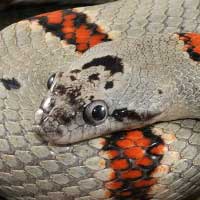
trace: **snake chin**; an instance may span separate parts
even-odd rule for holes
[[[58,130],[54,131],[50,130],[45,130],[45,128],[40,126],[41,125],[36,125],[33,127],[33,131],[37,133],[44,141],[52,143],[58,143],[54,141],[56,141],[60,139],[61,137],[62,139],[62,133]]]

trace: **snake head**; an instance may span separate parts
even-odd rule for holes
[[[144,53],[149,54],[151,47],[150,45],[146,50],[142,41],[135,40],[134,42],[130,41],[121,41],[104,43],[93,48],[87,52],[79,59],[72,64],[66,72],[59,72],[49,78],[48,84],[49,90],[47,95],[42,102],[35,116],[39,128],[39,132],[44,138],[57,144],[65,144],[96,137],[108,133],[142,127],[155,122],[160,121],[179,118],[177,115],[177,107],[174,102],[177,95],[176,85],[173,76],[169,77],[163,65],[167,65],[168,59],[161,62],[153,59],[145,59]],[[159,55],[159,48],[157,52]]]

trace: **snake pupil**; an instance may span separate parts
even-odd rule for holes
[[[93,119],[98,120],[96,121],[103,120],[104,119],[106,115],[106,111],[105,107],[101,105],[97,105],[97,107],[96,105],[92,111],[92,115]]]

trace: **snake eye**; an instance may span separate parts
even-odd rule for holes
[[[47,88],[50,89],[54,81],[56,74],[57,73],[53,73],[49,78],[47,82]]]
[[[108,115],[108,108],[105,102],[100,100],[95,100],[97,101],[94,101],[86,106],[86,107],[83,114],[84,120],[88,123],[94,125],[98,125],[104,122],[106,119]]]

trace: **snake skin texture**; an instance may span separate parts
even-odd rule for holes
[[[114,135],[93,139],[68,146],[66,145],[57,146],[50,143],[46,143],[33,131],[34,115],[47,90],[46,85],[48,77],[55,72],[65,70],[73,61],[82,55],[75,51],[80,48],[85,50],[85,45],[80,47],[78,40],[66,40],[73,37],[65,38],[60,33],[60,26],[44,26],[52,23],[44,19],[42,23],[36,17],[11,25],[0,32],[0,108],[0,195],[10,200],[47,200],[56,199],[60,200],[69,199],[81,200],[108,199],[137,199],[144,200],[148,199],[163,200],[193,199],[192,194],[199,198],[200,190],[200,146],[200,122],[196,120],[184,120],[157,124],[152,127],[133,131],[119,133],[117,139]],[[136,0],[120,0],[115,2],[89,7],[83,7],[77,8],[73,11],[85,17],[84,24],[96,24],[95,30],[89,38],[93,37],[97,31],[106,34],[108,38],[114,40],[121,37],[125,39],[150,33],[187,32],[187,31],[198,32],[200,27],[199,23],[200,1],[191,0],[165,0],[161,1],[153,0],[140,1]],[[53,24],[57,24],[58,17],[53,17]],[[64,27],[74,28],[73,23]],[[95,45],[103,40],[95,40]]]

